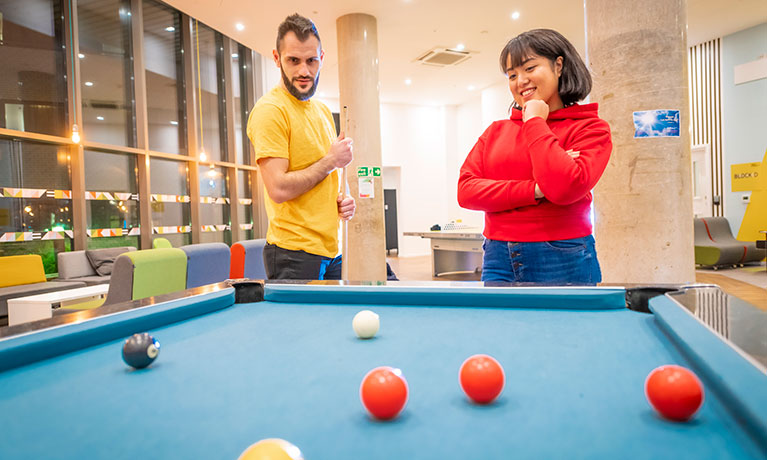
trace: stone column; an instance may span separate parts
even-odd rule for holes
[[[358,167],[382,167],[381,147],[377,33],[376,18],[370,15],[355,13],[339,17],[336,22],[337,30],[341,129],[346,131],[346,135],[354,140],[354,161],[345,169],[351,195],[355,198],[357,205],[355,217],[348,222],[343,254],[344,279],[360,281],[382,281],[386,279],[384,209],[382,177],[373,177],[372,198],[361,198],[357,173]]]
[[[613,140],[613,152],[605,173],[594,191],[595,237],[605,283],[681,283],[695,281],[688,91],[687,75],[686,0],[648,0],[641,3],[625,0],[585,0],[588,62],[594,80],[591,101],[599,103],[600,116],[611,125]],[[681,123],[679,137],[634,138],[633,112],[656,109],[679,110]]]

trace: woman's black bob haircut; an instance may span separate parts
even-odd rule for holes
[[[501,52],[499,61],[502,72],[506,74],[509,69],[508,64],[510,58],[511,68],[515,68],[519,66],[529,58],[535,55],[546,58],[553,63],[560,55],[564,61],[558,85],[560,98],[566,107],[584,99],[590,93],[592,86],[591,76],[585,64],[574,47],[565,37],[555,30],[547,29],[534,29],[523,33],[512,39],[507,43]],[[518,108],[515,101],[513,105]]]

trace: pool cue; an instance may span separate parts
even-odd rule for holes
[[[348,241],[348,221],[343,219],[342,224],[342,269],[341,280],[348,280],[349,270],[348,250],[349,246]],[[349,125],[348,114],[348,107],[344,104],[342,112],[342,121],[341,119],[342,129],[345,137],[348,136],[348,129]],[[339,185],[339,194],[344,197],[345,197],[347,179],[346,168],[345,166],[341,171],[341,179]]]

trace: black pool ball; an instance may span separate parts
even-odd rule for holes
[[[160,343],[147,333],[138,333],[133,335],[125,341],[122,351],[122,357],[126,364],[136,369],[145,368],[153,362],[159,354],[160,348]]]

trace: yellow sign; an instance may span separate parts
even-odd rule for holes
[[[731,165],[731,172],[732,176],[731,180],[732,188],[731,192],[753,191],[762,189],[764,181],[763,173],[762,163],[757,162],[751,163],[735,164]]]
[[[758,232],[761,230],[767,230],[767,151],[761,163],[750,163],[738,165],[732,165],[731,170],[733,174],[732,191],[751,191],[750,200],[745,212],[740,228],[738,232],[737,239],[743,241],[754,241],[764,238],[764,234]],[[736,180],[742,181],[738,187],[748,184],[748,188],[736,188]],[[735,179],[736,174],[742,175],[742,177]]]

